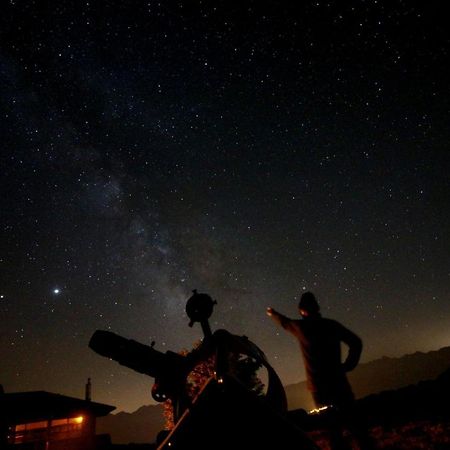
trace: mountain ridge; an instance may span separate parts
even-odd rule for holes
[[[439,349],[426,352],[418,351],[398,357],[389,357],[385,356],[359,365],[347,375],[357,399],[386,390],[396,389],[422,381],[435,378],[450,367],[450,345]],[[306,387],[306,380],[285,386],[286,393],[288,400],[288,410],[302,408],[308,410],[314,407],[311,396]]]

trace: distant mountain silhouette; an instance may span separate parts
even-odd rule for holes
[[[360,398],[383,391],[396,389],[417,383],[421,381],[434,379],[450,367],[450,347],[444,347],[438,350],[425,353],[417,352],[396,358],[383,357],[373,361],[359,365],[354,371],[349,373],[349,379],[356,397]],[[314,407],[311,396],[306,387],[306,381],[285,386],[288,402],[288,406],[290,410],[302,408],[308,410]]]
[[[369,426],[381,425],[390,429],[409,423],[413,423],[431,421],[440,423],[450,418],[450,411],[448,406],[450,402],[450,367],[434,379],[423,381],[396,389],[386,390],[358,399],[356,405],[358,415],[365,418]],[[338,412],[331,407],[318,414],[309,414],[303,409],[289,410],[289,418],[305,431],[322,430],[326,428],[336,419]]]
[[[391,390],[386,390],[379,393],[370,395],[358,400],[358,408],[361,413],[368,417],[369,423],[393,426],[403,422],[416,420],[427,420],[444,417],[448,418],[450,415],[450,411],[448,406],[450,401],[450,368],[449,368],[433,380],[426,380],[400,388]]]
[[[442,385],[436,387],[432,381],[427,381],[436,379],[443,380],[447,376],[450,365],[450,347],[445,347],[438,350],[425,353],[418,352],[395,358],[384,357],[358,366],[354,371],[349,374],[349,378],[357,398],[362,399],[360,404],[368,408],[376,408],[380,411],[388,405],[389,409],[398,404],[406,405],[406,398],[417,395],[417,399],[409,400],[416,405],[424,404],[423,396],[427,396],[430,391],[436,396]],[[143,406],[131,414],[122,412],[97,419],[97,433],[110,433],[113,443],[147,443],[156,441],[156,434],[164,428],[163,410],[161,405]],[[308,410],[314,407],[305,382],[285,386],[290,410],[304,409]],[[415,385],[421,386],[418,391]],[[372,395],[384,392],[378,396]]]
[[[156,441],[156,436],[164,427],[163,409],[161,405],[149,405],[141,407],[132,413],[121,412],[103,417],[97,418],[97,425],[96,429],[98,434],[105,433],[110,434],[112,442],[116,444],[139,443],[151,443]]]

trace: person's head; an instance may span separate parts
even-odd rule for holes
[[[304,317],[318,314],[320,310],[320,307],[318,303],[314,294],[310,292],[306,292],[302,294],[302,295],[298,304],[299,313]]]

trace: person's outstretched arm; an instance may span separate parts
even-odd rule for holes
[[[281,326],[285,329],[289,331],[291,331],[293,320],[287,317],[270,307],[268,307],[266,311],[266,314],[274,320],[277,324]]]

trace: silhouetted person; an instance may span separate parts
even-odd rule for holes
[[[346,373],[354,369],[359,361],[362,349],[362,341],[357,335],[335,320],[323,318],[320,313],[320,307],[313,293],[305,291],[300,300],[298,306],[301,319],[290,319],[271,308],[267,308],[267,313],[274,321],[296,337],[300,345],[306,372],[307,386],[311,393],[317,407],[333,406],[352,433],[358,442],[361,449],[368,449],[373,448],[366,429],[354,412],[355,398],[347,378]],[[331,428],[331,443],[333,449],[348,448],[343,438],[341,424]],[[348,347],[348,354],[342,362],[341,345],[343,341]]]

